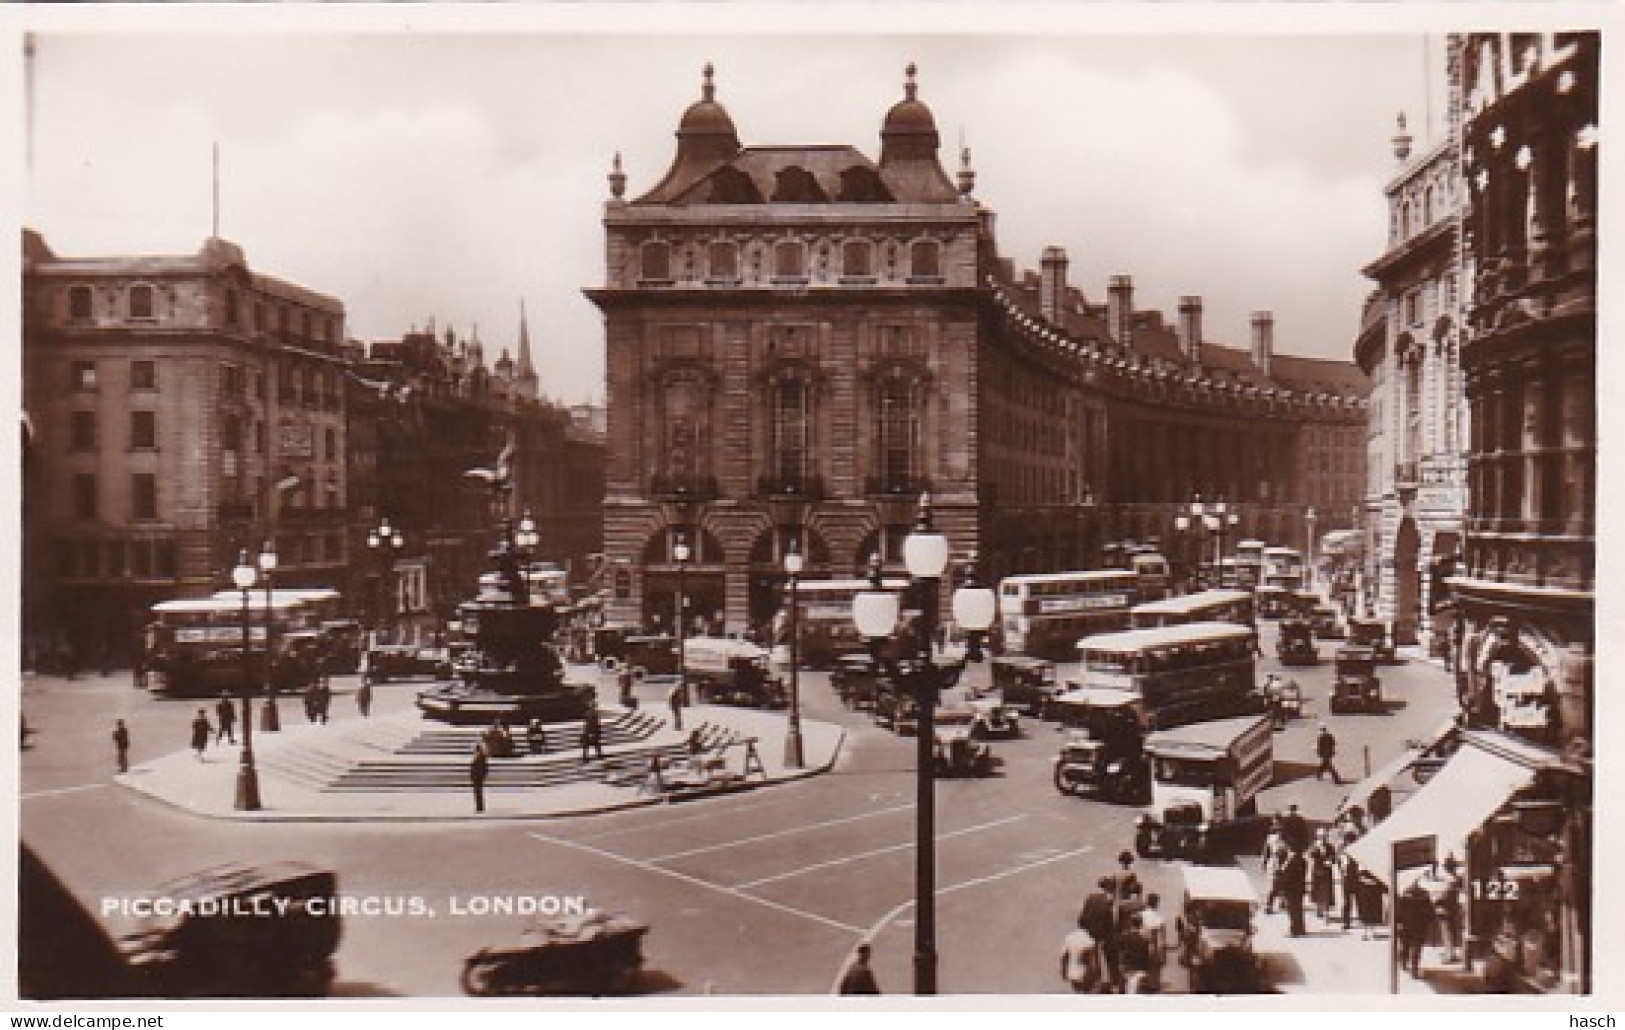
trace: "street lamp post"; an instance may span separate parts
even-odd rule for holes
[[[685,613],[686,603],[684,578],[686,565],[692,554],[685,538],[679,534],[673,547],[672,554],[677,566],[677,590],[674,615],[678,648],[678,694],[681,704],[685,705],[689,704],[688,685],[686,674],[686,638]]]
[[[242,595],[242,625],[243,681],[241,703],[244,740],[236,784],[235,808],[239,810],[256,811],[262,808],[252,746],[252,685],[254,680],[250,638],[251,631],[250,592],[258,575],[245,547],[240,551],[239,560],[232,572],[232,581]]]
[[[280,717],[276,700],[277,686],[275,679],[273,640],[273,578],[278,562],[273,540],[267,539],[257,559],[260,573],[264,577],[265,597],[266,699],[262,708],[262,730],[269,732],[280,732]]]
[[[914,992],[919,995],[937,994],[937,957],[935,939],[935,830],[934,807],[935,751],[934,709],[940,690],[956,681],[963,664],[938,666],[932,658],[940,579],[948,563],[948,539],[932,527],[929,495],[921,497],[916,527],[904,540],[904,558],[921,613],[911,666],[901,671],[901,678],[912,686],[917,706],[917,772],[915,938],[913,961]],[[857,594],[853,602],[853,620],[878,655],[881,643],[896,631],[900,605],[898,596],[883,589],[879,555],[871,559],[871,589]],[[955,592],[953,604],[956,619],[967,632],[985,631],[992,623],[995,599],[992,590],[967,584]]]
[[[789,768],[802,769],[805,764],[802,732],[799,708],[798,632],[799,628],[798,581],[805,563],[793,540],[783,559],[784,568],[788,578],[790,593],[790,699],[789,719],[784,754],[784,764]]]
[[[397,529],[391,527],[386,516],[367,536],[367,545],[370,551],[378,559],[380,571],[377,607],[377,619],[379,626],[375,627],[375,634],[386,620],[385,605],[394,556],[404,547],[404,535]],[[393,623],[393,605],[390,605],[388,620]]]
[[[1311,506],[1306,509],[1305,517],[1306,529],[1306,540],[1305,553],[1307,557],[1305,573],[1305,588],[1311,590],[1315,589],[1315,569],[1316,565],[1315,548],[1315,526],[1317,519],[1317,514],[1315,508]]]

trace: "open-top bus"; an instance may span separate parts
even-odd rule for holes
[[[1131,626],[1137,629],[1176,625],[1197,622],[1228,622],[1249,627],[1254,626],[1254,596],[1251,591],[1235,589],[1211,589],[1137,605],[1130,613]]]
[[[999,585],[1000,626],[1004,652],[1069,662],[1075,660],[1077,642],[1083,637],[1127,628],[1130,608],[1136,602],[1139,578],[1135,571],[1114,569],[1005,577]]]
[[[1079,642],[1078,650],[1083,669],[1081,686],[1057,700],[1109,706],[1129,700],[1145,731],[1261,711],[1261,699],[1255,684],[1255,632],[1248,627],[1223,622],[1200,622],[1092,636]]]

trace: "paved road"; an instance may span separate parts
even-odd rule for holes
[[[183,747],[194,703],[149,698],[123,677],[25,681],[24,710],[41,732],[22,759],[22,834],[92,906],[218,861],[295,856],[337,868],[345,894],[382,897],[420,896],[437,915],[349,919],[339,954],[340,992],[455,996],[461,958],[481,946],[514,943],[526,919],[517,915],[455,915],[454,905],[477,906],[483,898],[585,896],[589,902],[634,913],[650,923],[644,993],[825,993],[857,940],[873,938],[877,976],[886,992],[907,991],[911,978],[914,814],[913,740],[894,737],[838,704],[821,673],[801,675],[805,715],[850,726],[849,747],[830,774],[740,795],[589,817],[487,825],[255,825],[199,819],[111,784],[111,719],[125,717],[135,738],[134,759]],[[1059,735],[1047,724],[1029,722],[1025,738],[994,745],[1006,764],[994,779],[942,781],[938,786],[938,942],[943,992],[1037,993],[1058,991],[1056,951],[1087,889],[1131,839],[1134,810],[1060,796],[1049,781]],[[1399,706],[1389,716],[1330,716],[1347,776],[1361,772],[1365,747],[1378,765],[1450,707],[1449,682],[1437,668],[1413,663],[1382,673]],[[1312,816],[1329,814],[1346,789],[1313,780],[1313,738],[1332,674],[1326,666],[1293,671],[1309,696],[1309,715],[1276,737],[1278,781],[1265,798],[1265,808],[1297,802]],[[1180,884],[1177,864],[1146,861],[1137,870],[1171,917]],[[409,705],[413,687],[403,683],[380,687],[376,706],[385,711]],[[342,680],[333,711],[345,719],[354,713]],[[659,704],[663,688],[650,684],[644,702]],[[293,704],[282,715],[303,717]]]

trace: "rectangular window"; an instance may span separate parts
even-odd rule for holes
[[[339,460],[336,429],[329,427],[324,430],[325,457],[328,462],[335,462]]]
[[[709,277],[714,280],[723,281],[737,281],[739,277],[737,245],[730,242],[715,242],[710,244],[708,253]]]
[[[75,320],[89,320],[92,316],[92,292],[90,286],[74,286],[69,288],[69,318]]]
[[[97,518],[97,489],[96,476],[91,473],[75,473],[71,481],[74,518],[81,520],[90,520]]]
[[[774,246],[774,275],[777,280],[799,280],[806,279],[805,250],[801,243],[794,241],[781,241]]]
[[[96,449],[96,414],[90,411],[73,411],[70,417],[70,450],[81,453],[92,452]]]
[[[76,391],[88,391],[97,389],[97,374],[96,363],[89,361],[74,361],[71,367],[71,388]]]
[[[134,473],[131,480],[132,518],[136,520],[156,520],[158,515],[156,476],[150,473]]]
[[[143,578],[151,576],[152,572],[152,545],[150,541],[137,540],[133,542],[131,550],[131,573],[134,577]]]
[[[131,362],[131,388],[135,390],[157,390],[156,362],[148,360],[137,360]]]
[[[128,294],[129,316],[133,319],[148,320],[154,318],[154,305],[153,288],[145,285],[131,286]]]
[[[131,412],[130,445],[131,450],[156,450],[156,413],[149,410],[136,410]]]

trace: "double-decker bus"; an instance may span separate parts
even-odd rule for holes
[[[1129,701],[1144,731],[1260,711],[1255,681],[1255,633],[1247,627],[1221,622],[1200,622],[1092,636],[1079,642],[1078,651],[1082,666],[1081,689],[1062,696],[1111,706],[1114,702]]]
[[[1170,585],[1170,568],[1166,557],[1159,552],[1151,550],[1142,550],[1129,555],[1128,566],[1138,577],[1137,588],[1137,596],[1139,600],[1148,602],[1158,600],[1168,596]]]
[[[1151,628],[1199,622],[1228,622],[1252,628],[1255,624],[1254,595],[1250,590],[1228,589],[1210,589],[1138,605],[1131,610],[1130,621],[1133,628]]]
[[[871,581],[867,578],[798,580],[795,592],[798,610],[791,619],[789,587],[784,588],[784,605],[776,622],[775,641],[787,645],[792,624],[797,634],[796,660],[799,666],[809,668],[833,668],[842,655],[865,651],[865,643],[858,631],[852,615],[852,604],[857,593],[873,589]],[[907,587],[909,581],[899,578],[884,580],[883,589],[900,592]]]
[[[1243,539],[1236,544],[1234,557],[1237,570],[1237,586],[1242,589],[1252,589],[1264,583],[1264,553],[1266,546],[1265,541],[1256,539]]]
[[[147,635],[147,669],[149,690],[174,696],[199,696],[242,690],[245,673],[256,688],[264,679],[268,623],[280,653],[288,644],[290,634],[299,633],[306,640],[319,632],[323,608],[295,590],[273,590],[268,599],[264,590],[250,590],[245,600],[241,591],[223,591],[212,597],[169,600],[152,605]],[[286,662],[280,664],[284,677],[295,669]],[[278,687],[300,685],[278,681]],[[245,655],[245,620],[247,643]]]
[[[1129,624],[1129,610],[1138,599],[1139,575],[1128,568],[1005,577],[999,584],[999,607],[1003,652],[1067,662],[1074,661],[1079,638],[1125,629]]]

